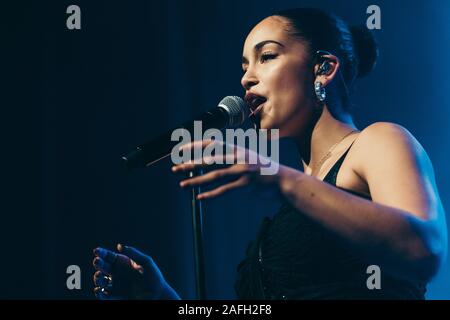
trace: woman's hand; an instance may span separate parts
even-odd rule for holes
[[[94,292],[97,298],[102,299],[180,299],[176,293],[165,280],[159,269],[151,257],[142,253],[134,248],[117,244],[117,250],[121,253],[117,253],[103,248],[95,248],[94,253],[95,257],[93,261],[93,265],[97,271],[94,274]]]
[[[213,150],[215,146],[226,149],[224,153],[211,156],[204,156],[200,159],[173,166],[172,171],[177,173],[184,172],[197,171],[200,169],[206,169],[218,164],[229,164],[228,166],[209,171],[203,175],[184,180],[180,182],[180,187],[187,187],[198,186],[208,184],[215,182],[221,185],[211,190],[198,195],[198,199],[205,199],[217,197],[229,191],[243,188],[255,191],[278,198],[280,197],[278,184],[279,172],[283,168],[278,163],[260,155],[251,150],[217,141],[208,140],[206,141],[196,141],[182,146],[180,150],[184,152],[190,152],[201,148],[202,150],[207,146],[209,150]]]

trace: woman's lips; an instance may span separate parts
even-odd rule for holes
[[[267,100],[265,97],[258,95],[257,94],[248,92],[245,96],[245,98],[244,99],[249,108],[251,112],[251,113],[255,113],[258,108],[259,110],[260,105],[264,104]]]

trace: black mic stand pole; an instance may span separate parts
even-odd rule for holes
[[[205,287],[204,257],[203,250],[203,236],[202,213],[202,205],[201,200],[197,200],[197,196],[201,193],[199,185],[192,188],[191,192],[192,200],[191,198],[192,218],[193,229],[194,245],[194,261],[195,265],[196,287],[197,300],[206,300]],[[202,174],[201,170],[197,171],[198,172],[190,171],[188,175],[190,179],[194,177],[194,176]]]

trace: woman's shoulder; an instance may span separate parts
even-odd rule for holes
[[[387,138],[402,139],[415,139],[411,133],[404,127],[398,124],[390,122],[376,122],[369,125],[360,132],[360,139],[365,139],[365,140],[369,139],[372,141],[383,140]]]
[[[355,152],[358,156],[359,160],[363,161],[388,160],[394,158],[406,160],[422,159],[428,161],[428,157],[423,147],[408,129],[398,124],[390,122],[375,122],[362,130],[355,141],[354,146]]]
[[[418,210],[417,215],[426,217],[425,210],[416,209],[426,207],[426,203],[430,204],[437,194],[435,183],[434,170],[430,159],[422,146],[418,141],[407,129],[400,125],[388,122],[377,122],[367,127],[361,131],[354,144],[354,155],[353,168],[357,173],[368,185],[371,191],[372,198],[376,198],[382,203],[396,206],[414,212]],[[416,197],[419,193],[423,197]]]

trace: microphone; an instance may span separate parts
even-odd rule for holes
[[[188,130],[192,137],[194,133],[194,121],[201,121],[203,130],[213,129],[222,129],[226,127],[236,127],[242,124],[248,118],[248,108],[245,103],[240,97],[234,96],[227,96],[221,100],[217,107],[213,108],[197,117],[193,120],[186,122],[175,128],[143,144],[138,146],[132,151],[122,157],[122,161],[127,169],[131,169],[150,165],[170,155],[174,146],[180,142],[176,141],[171,141],[172,132],[177,129],[184,129]]]

